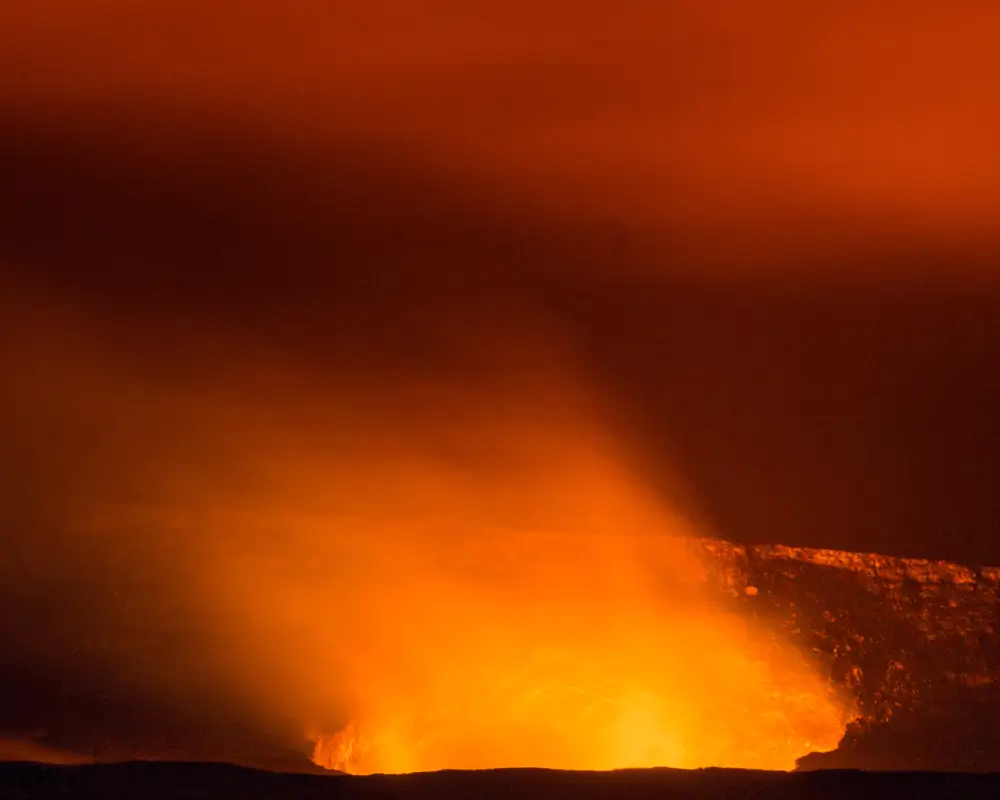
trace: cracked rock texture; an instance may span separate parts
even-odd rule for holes
[[[1000,769],[1000,643],[997,636],[1000,568],[963,566],[953,563],[828,550],[766,545],[744,546],[716,540],[700,540],[694,544],[711,577],[730,602],[809,653],[837,690],[854,699],[859,713],[836,753],[807,756],[799,767],[860,767],[890,769]]]

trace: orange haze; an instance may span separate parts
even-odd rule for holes
[[[404,399],[378,391],[377,380],[356,380],[351,392],[312,395],[287,369],[267,361],[229,362],[225,381],[188,373],[165,385],[124,368],[99,347],[100,327],[68,314],[34,318],[35,351],[7,413],[43,439],[60,419],[64,438],[72,428],[68,409],[105,430],[99,461],[73,468],[75,533],[49,554],[48,573],[74,575],[92,558],[98,579],[111,586],[128,576],[149,575],[136,615],[140,625],[155,632],[190,626],[178,649],[143,659],[135,649],[94,653],[96,668],[149,697],[163,697],[194,681],[253,710],[256,724],[293,731],[321,766],[358,772],[525,766],[601,769],[636,766],[792,768],[800,755],[837,746],[848,712],[798,653],[763,646],[752,624],[725,611],[704,593],[704,568],[684,549],[682,537],[706,531],[645,488],[602,418],[600,398],[587,390],[550,334],[531,353],[507,344],[496,352],[516,353],[523,380],[488,379],[478,388],[410,383]],[[74,566],[59,565],[66,552],[78,552]]]
[[[843,730],[844,710],[830,697],[826,686],[795,653],[755,654],[745,622],[698,601],[696,589],[687,583],[699,571],[673,540],[652,536],[556,534],[525,534],[488,538],[479,531],[442,542],[385,540],[372,562],[371,595],[360,592],[346,604],[353,621],[344,644],[351,649],[342,679],[352,723],[332,735],[315,728],[315,762],[329,768],[359,773],[516,766],[582,769],[665,766],[690,768],[710,766],[787,769],[805,752],[835,748]],[[320,612],[311,626],[321,638],[328,617]],[[621,528],[634,530],[625,516]]]
[[[685,0],[465,2],[287,0],[278,14],[263,0],[40,0],[0,4],[0,104],[6,195],[0,219],[1,443],[0,641],[11,642],[0,665],[18,732],[58,729],[32,717],[52,715],[72,752],[103,722],[80,697],[121,704],[122,728],[101,732],[119,748],[157,721],[139,751],[160,753],[217,719],[222,742],[237,728],[292,742],[326,766],[359,771],[527,765],[599,768],[652,764],[791,768],[797,755],[836,745],[847,714],[800,655],[761,646],[769,635],[715,605],[679,537],[708,535],[919,550],[990,537],[995,514],[996,322],[1000,108],[996,101],[1000,4],[980,0],[808,3]],[[704,513],[732,530],[710,531],[670,477],[671,455],[706,499]]]
[[[280,549],[219,554],[216,606],[223,622],[240,620],[234,649],[294,684],[318,765],[360,773],[522,766],[599,770],[635,766],[793,768],[795,759],[813,750],[834,749],[843,731],[846,710],[799,654],[756,647],[756,630],[703,595],[704,570],[678,539],[694,527],[652,502],[600,441],[580,431],[549,443],[525,436],[511,445],[538,458],[504,480],[508,514],[489,512],[493,500],[427,462],[409,486],[426,492],[427,523],[394,519],[391,508],[359,518],[287,517],[243,522],[280,531]],[[496,516],[536,516],[527,507],[532,501],[547,502],[549,527],[536,531],[495,529]]]

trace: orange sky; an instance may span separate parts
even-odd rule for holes
[[[770,0],[752,2],[597,2],[411,3],[389,0],[361,3],[289,2],[278,13],[269,2],[145,3],[60,1],[10,5],[0,18],[4,102],[61,109],[173,110],[186,118],[238,117],[297,142],[346,132],[436,158],[467,177],[481,174],[533,196],[626,218],[632,221],[726,224],[747,244],[764,237],[772,247],[786,247],[758,229],[777,224],[806,225],[819,214],[850,218],[825,234],[842,238],[858,227],[950,237],[993,236],[1000,163],[994,145],[1000,130],[994,83],[1000,11],[990,2],[839,3],[825,7]]]

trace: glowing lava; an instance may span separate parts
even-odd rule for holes
[[[258,509],[240,519],[199,520],[213,532],[199,562],[205,602],[217,621],[217,641],[231,663],[228,673],[269,714],[308,734],[319,766],[358,773],[511,767],[606,769],[634,766],[792,768],[799,756],[836,747],[850,715],[821,676],[792,648],[776,648],[774,635],[724,609],[705,568],[685,543],[708,532],[640,478],[586,391],[553,378],[558,369],[537,369],[551,389],[500,391],[479,403],[432,388],[409,397],[423,424],[422,433],[404,436],[369,420],[344,418],[343,430],[366,432],[352,449],[314,451],[307,438],[282,471],[291,498],[321,498],[329,512],[293,515],[275,491],[274,512]]]
[[[314,734],[314,762],[326,768],[361,774],[519,766],[583,769],[665,766],[691,768],[710,766],[792,769],[796,758],[815,750],[834,749],[843,732],[847,712],[825,684],[793,651],[769,652],[754,646],[753,632],[736,617],[714,610],[693,583],[679,584],[675,577],[679,568],[697,580],[698,570],[677,540],[634,537],[537,534],[452,543],[453,569],[442,568],[434,594],[402,594],[393,627],[404,620],[409,635],[396,640],[393,662],[360,659],[351,722],[339,731]],[[455,553],[481,561],[477,570]]]

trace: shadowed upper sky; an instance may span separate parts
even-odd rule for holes
[[[0,264],[3,294],[0,351],[9,365],[0,400],[4,598],[0,634],[17,645],[1,661],[6,686],[32,702],[4,705],[0,730],[57,729],[56,744],[72,746],[89,735],[77,721],[132,690],[69,654],[108,651],[80,632],[97,628],[159,659],[176,642],[203,635],[167,626],[185,613],[162,605],[171,570],[135,566],[168,561],[166,538],[149,535],[132,552],[81,544],[78,519],[104,507],[271,504],[329,512],[338,503],[299,478],[294,456],[417,442],[482,483],[493,481],[499,455],[466,442],[466,430],[550,403],[552,361],[575,375],[644,483],[727,538],[1000,563],[1000,283],[995,261],[1000,254],[1000,109],[994,95],[1000,10],[988,2],[838,3],[826,9],[764,0],[753,3],[338,3],[187,3],[56,1],[12,4],[0,11]],[[185,724],[180,701],[123,725],[119,739]],[[235,730],[256,729],[231,708],[217,717]],[[345,432],[343,408],[372,425]],[[268,430],[255,456],[246,431]]]

